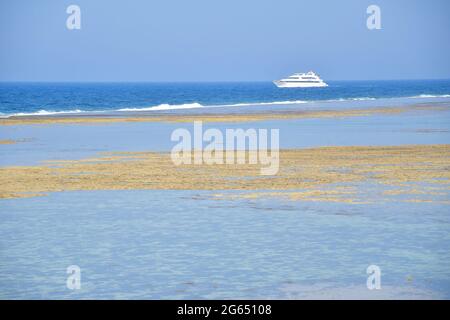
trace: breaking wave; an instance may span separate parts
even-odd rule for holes
[[[190,104],[173,105],[167,104],[163,104],[156,106],[140,108],[124,108],[116,110],[117,111],[148,111],[167,110],[186,109],[199,108],[204,107],[204,106],[198,103],[188,103]]]
[[[76,110],[56,111],[40,110],[36,112],[28,112],[30,113],[23,112],[10,114],[6,114],[0,113],[1,114],[0,118],[6,118],[16,116],[44,116],[48,115],[65,114],[73,114],[87,112],[90,112],[77,109]]]
[[[230,104],[210,105],[203,105],[197,102],[181,104],[163,104],[147,107],[139,107],[104,110],[82,110],[78,109],[72,110],[50,111],[46,110],[40,110],[36,112],[24,112],[8,114],[4,113],[0,113],[0,118],[4,118],[22,116],[37,116],[60,115],[68,114],[89,113],[125,112],[156,111],[172,110],[189,109],[209,107],[235,107],[281,105],[291,105],[318,102],[334,102],[357,101],[366,101],[377,100],[378,98],[370,97],[355,97],[353,98],[341,98],[325,100],[293,100],[283,101],[261,102],[250,102]],[[404,97],[403,98],[415,99],[422,98],[450,98],[450,94],[433,95],[431,94],[421,94],[416,96]],[[379,98],[380,99],[389,99],[387,98]],[[403,97],[395,97],[399,99]]]
[[[437,95],[425,94],[421,94],[417,96],[413,96],[409,98],[450,98],[450,94]]]

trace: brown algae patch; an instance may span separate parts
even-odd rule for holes
[[[0,140],[0,145],[13,144],[17,143],[16,142],[15,140],[6,139],[4,140]]]
[[[370,201],[372,194],[363,187],[356,188],[332,187],[336,185],[355,185],[370,181],[381,185],[385,188],[404,187],[411,183],[415,184],[413,189],[405,189],[401,194],[427,195],[449,189],[450,181],[450,145],[406,145],[402,146],[373,146],[327,147],[280,150],[280,168],[278,174],[273,176],[260,176],[260,165],[248,164],[199,165],[195,164],[175,166],[168,153],[144,152],[111,153],[88,159],[69,161],[53,161],[37,166],[13,166],[0,168],[0,198],[20,197],[24,194],[37,194],[48,192],[83,190],[135,190],[139,189],[156,190],[234,190],[262,192],[272,192],[273,196],[284,197],[294,201],[308,200],[317,201],[332,201],[356,203]],[[435,190],[420,187],[420,182],[434,186]],[[249,157],[248,151],[237,151],[237,155]],[[388,192],[384,196],[396,196],[396,190]],[[249,195],[258,198],[260,194]]]
[[[43,124],[101,124],[125,122],[162,122],[185,123],[196,121],[211,122],[247,122],[271,120],[283,120],[298,119],[321,118],[357,117],[384,114],[396,114],[411,111],[435,111],[446,110],[449,108],[429,106],[425,108],[420,106],[409,106],[407,107],[390,107],[363,109],[325,110],[320,110],[316,111],[312,110],[295,111],[250,113],[218,114],[211,113],[192,115],[193,114],[173,115],[148,115],[106,116],[31,116],[26,117],[22,116],[18,116],[0,119],[0,125],[20,125]]]
[[[6,199],[23,198],[27,198],[41,196],[46,196],[46,194],[40,193],[2,193],[4,192],[0,193],[0,199]]]

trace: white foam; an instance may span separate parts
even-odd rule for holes
[[[199,108],[204,107],[204,106],[198,103],[192,103],[188,104],[174,105],[167,104],[163,104],[156,106],[140,108],[124,108],[116,110],[117,111],[146,111],[169,110],[184,109]]]
[[[265,102],[245,103],[229,104],[223,105],[219,105],[222,107],[226,107],[245,106],[251,106],[270,105],[279,105],[296,104],[300,104],[309,102],[311,101],[296,100],[294,101],[283,101]]]
[[[0,116],[0,118],[7,118],[15,116],[42,116],[60,114],[70,114],[87,112],[89,111],[84,111],[77,109],[76,110],[56,111],[40,110],[36,112],[26,113],[16,113],[4,115]]]
[[[377,100],[376,98],[370,97],[358,97],[354,98],[342,98],[336,99],[324,100],[322,101],[329,102],[338,102],[355,101],[366,101]],[[319,102],[321,101],[319,100],[318,100]]]
[[[425,94],[421,94],[421,95],[409,97],[412,98],[450,98],[450,94],[437,95]]]
[[[366,101],[373,100],[377,100],[376,98],[370,97],[362,97],[360,98],[352,98],[349,100],[358,101]]]

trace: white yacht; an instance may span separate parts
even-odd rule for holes
[[[272,81],[276,86],[280,88],[295,88],[302,87],[300,88],[313,87],[327,87],[328,85],[314,72],[311,71],[306,73],[296,73],[288,77],[280,80]]]

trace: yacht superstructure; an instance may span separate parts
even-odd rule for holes
[[[286,78],[280,80],[272,81],[276,86],[280,88],[293,88],[304,87],[302,88],[311,87],[324,87],[328,86],[317,74],[312,71],[305,73],[296,73]]]

